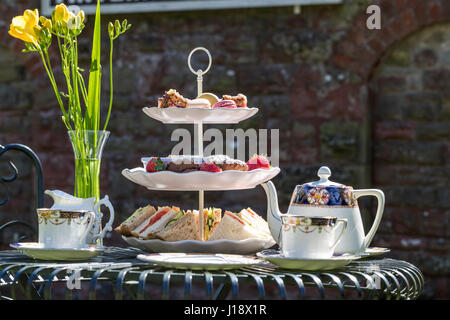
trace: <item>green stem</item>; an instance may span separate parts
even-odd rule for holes
[[[80,99],[78,89],[78,71],[77,46],[77,42],[76,38],[72,38],[74,39],[71,39],[71,67],[72,79],[73,93],[72,98],[75,110],[74,109],[76,116],[76,121],[79,128],[81,125],[81,110]]]
[[[110,81],[110,99],[108,112],[107,117],[103,130],[106,130],[107,126],[109,122],[111,112],[112,108],[113,96],[113,66],[112,62],[113,52],[113,40],[114,39],[110,38],[110,62],[109,60],[110,66],[110,75],[109,73]]]
[[[78,75],[79,83],[85,105],[86,107],[88,104],[88,99],[87,92],[83,76],[78,70]]]
[[[55,80],[47,50],[44,50],[44,54],[43,51],[39,51],[45,69],[50,80],[56,96],[57,100],[59,104],[64,117],[64,122],[68,130],[72,130],[71,126],[70,125],[70,120],[67,116],[58,88]]]

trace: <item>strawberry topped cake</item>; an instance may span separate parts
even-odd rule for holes
[[[181,156],[171,156],[163,158],[156,157],[144,158],[148,162],[143,161],[146,172],[157,172],[165,170],[180,173],[195,171],[220,172],[230,170],[243,171],[250,171],[249,167],[247,163],[237,159],[233,159],[225,155],[216,155],[205,157],[190,155],[185,155]]]
[[[251,170],[260,169],[270,169],[271,167],[269,160],[264,156],[262,155],[254,155],[252,158],[247,161],[248,170],[251,171]]]

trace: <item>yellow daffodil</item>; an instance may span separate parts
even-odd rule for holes
[[[63,22],[67,23],[68,19],[72,16],[73,16],[68,9],[65,4],[58,4],[60,5],[56,5],[54,10],[52,14],[52,19],[53,17],[54,22]]]
[[[85,19],[85,12],[82,10],[81,10],[77,13],[77,17],[78,15],[81,19],[81,23],[83,23]]]
[[[42,25],[44,27],[50,30],[52,29],[52,24],[51,20],[46,18],[47,17],[42,16],[39,18]]]
[[[17,16],[13,18],[10,27],[9,34],[14,37],[22,40],[26,42],[32,43],[36,46],[40,45],[38,44],[38,38],[36,34],[35,29],[40,30],[40,26],[38,25],[39,19],[39,14],[38,9],[33,10],[35,11],[30,10],[26,10],[22,16]]]

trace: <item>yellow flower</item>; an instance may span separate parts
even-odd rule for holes
[[[67,27],[71,30],[75,30],[80,28],[81,24],[81,17],[77,15],[78,16],[72,16],[68,19],[67,23]]]
[[[58,4],[60,5],[56,5],[54,10],[52,14],[52,16],[55,22],[63,22],[67,23],[69,17],[73,16],[73,14],[69,12],[69,11],[65,4]]]
[[[81,23],[83,23],[85,19],[85,12],[82,10],[80,10],[77,15],[78,16],[81,18]]]
[[[38,9],[33,10],[35,11],[30,10],[26,10],[22,16],[17,16],[13,18],[8,33],[12,36],[19,39],[23,40],[23,41],[32,43],[37,47],[39,45],[37,36],[34,28],[40,30],[40,26],[38,25],[39,19],[39,14]]]
[[[51,20],[46,18],[47,17],[42,16],[39,18],[41,23],[43,26],[44,27],[50,30],[52,29],[52,24]]]

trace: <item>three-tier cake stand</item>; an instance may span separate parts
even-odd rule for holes
[[[193,240],[178,241],[173,243],[155,239],[145,240],[129,237],[123,237],[129,244],[145,250],[157,252],[164,251],[226,253],[248,253],[254,250],[260,250],[271,246],[275,243],[271,239],[265,242],[260,239],[250,239],[238,241],[227,240],[205,241],[204,228],[204,191],[251,189],[275,177],[281,171],[277,166],[269,169],[257,169],[250,171],[229,170],[216,173],[201,171],[197,171],[185,173],[177,173],[169,171],[146,172],[145,167],[131,169],[125,169],[121,172],[125,177],[135,183],[143,186],[150,190],[183,191],[198,191],[199,197],[199,224],[201,241]],[[142,110],[148,116],[165,124],[194,124],[197,144],[196,155],[203,157],[203,124],[236,124],[253,116],[258,112],[258,108],[239,108],[235,109],[219,108],[204,109],[200,108],[184,108],[172,107],[166,108],[146,107]],[[188,57],[189,70],[197,76],[197,97],[203,93],[203,77],[209,70],[212,64],[211,52],[202,47],[197,47],[191,51]],[[208,66],[204,71],[200,69],[196,71],[191,66],[191,56],[198,51],[204,51],[208,55],[209,61]],[[240,248],[233,245],[241,243]]]

